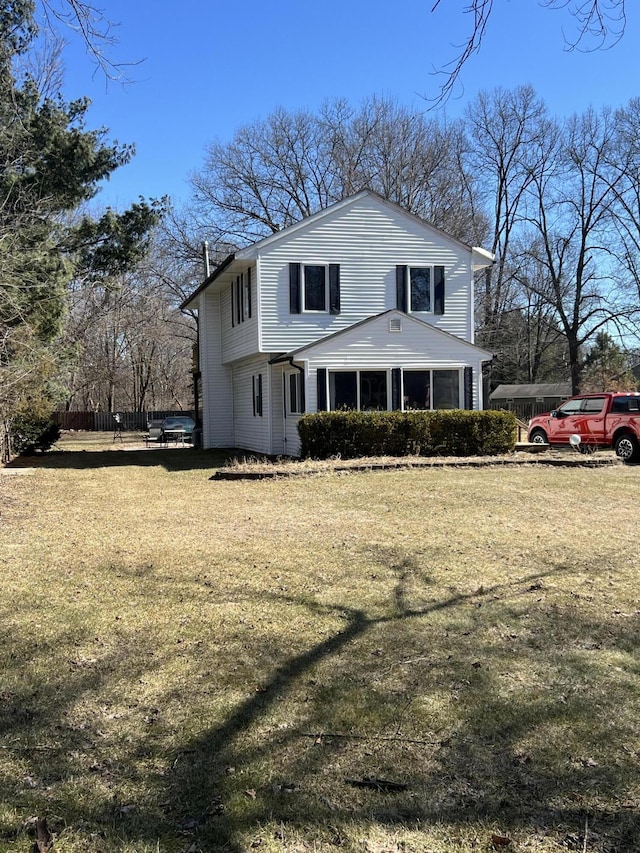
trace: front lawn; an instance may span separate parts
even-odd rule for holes
[[[1,477],[2,507],[0,518],[0,852],[32,850],[32,817],[46,815],[57,851],[120,853],[351,851],[536,851],[636,851],[640,834],[640,603],[637,534],[640,468],[620,466],[598,469],[535,466],[406,470],[240,482],[210,481],[222,457],[188,449],[62,453],[36,460],[33,474]]]

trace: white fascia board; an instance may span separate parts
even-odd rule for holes
[[[475,271],[491,266],[494,262],[495,258],[494,254],[480,247],[472,247],[472,269]]]

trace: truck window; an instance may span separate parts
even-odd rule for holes
[[[583,400],[581,399],[574,399],[568,401],[559,407],[558,411],[562,413],[562,415],[567,415],[576,414],[580,411]]]
[[[582,411],[586,413],[598,413],[602,411],[606,398],[604,397],[599,398],[595,397],[593,398],[588,398],[584,400],[584,405]]]
[[[631,407],[631,400],[627,397],[618,397],[614,399],[612,405],[612,412],[620,413],[621,412],[627,412]]]

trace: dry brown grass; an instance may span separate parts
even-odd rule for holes
[[[638,559],[636,540],[640,469],[622,466],[595,470],[540,467],[418,470],[247,482],[210,482],[223,457],[191,450],[119,451],[59,453],[39,461],[31,477],[2,477],[0,636],[0,851],[29,851],[28,818],[47,813],[59,851],[306,851],[489,851],[493,835],[510,838],[509,850],[543,852],[570,850],[604,853],[638,850],[640,794],[637,769],[640,748]],[[400,782],[406,789],[394,792],[351,784],[369,778]]]

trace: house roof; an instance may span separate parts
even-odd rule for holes
[[[228,256],[191,295],[184,300],[180,307],[184,309],[204,290],[212,284],[235,261],[247,262],[256,259],[262,250],[284,239],[288,239],[297,232],[314,224],[342,209],[349,207],[361,199],[369,197],[377,200],[385,206],[418,223],[423,227],[460,246],[472,254],[472,269],[479,269],[489,266],[493,263],[494,255],[483,248],[470,246],[434,226],[395,203],[370,190],[366,189],[345,198],[311,215]]]
[[[571,396],[571,384],[568,382],[556,383],[520,384],[500,384],[490,395],[489,400],[498,399],[534,398],[539,397],[556,397],[565,398]]]
[[[425,331],[451,339],[459,346],[465,346],[479,354],[484,362],[493,359],[492,353],[416,317],[396,309],[389,309],[378,314],[366,318],[351,325],[296,349],[279,355],[271,359],[271,363],[275,363],[293,360],[304,360],[301,356],[310,355],[312,350],[345,336],[352,336],[354,331],[376,322],[380,318],[386,315],[397,315],[408,321],[423,327]]]

